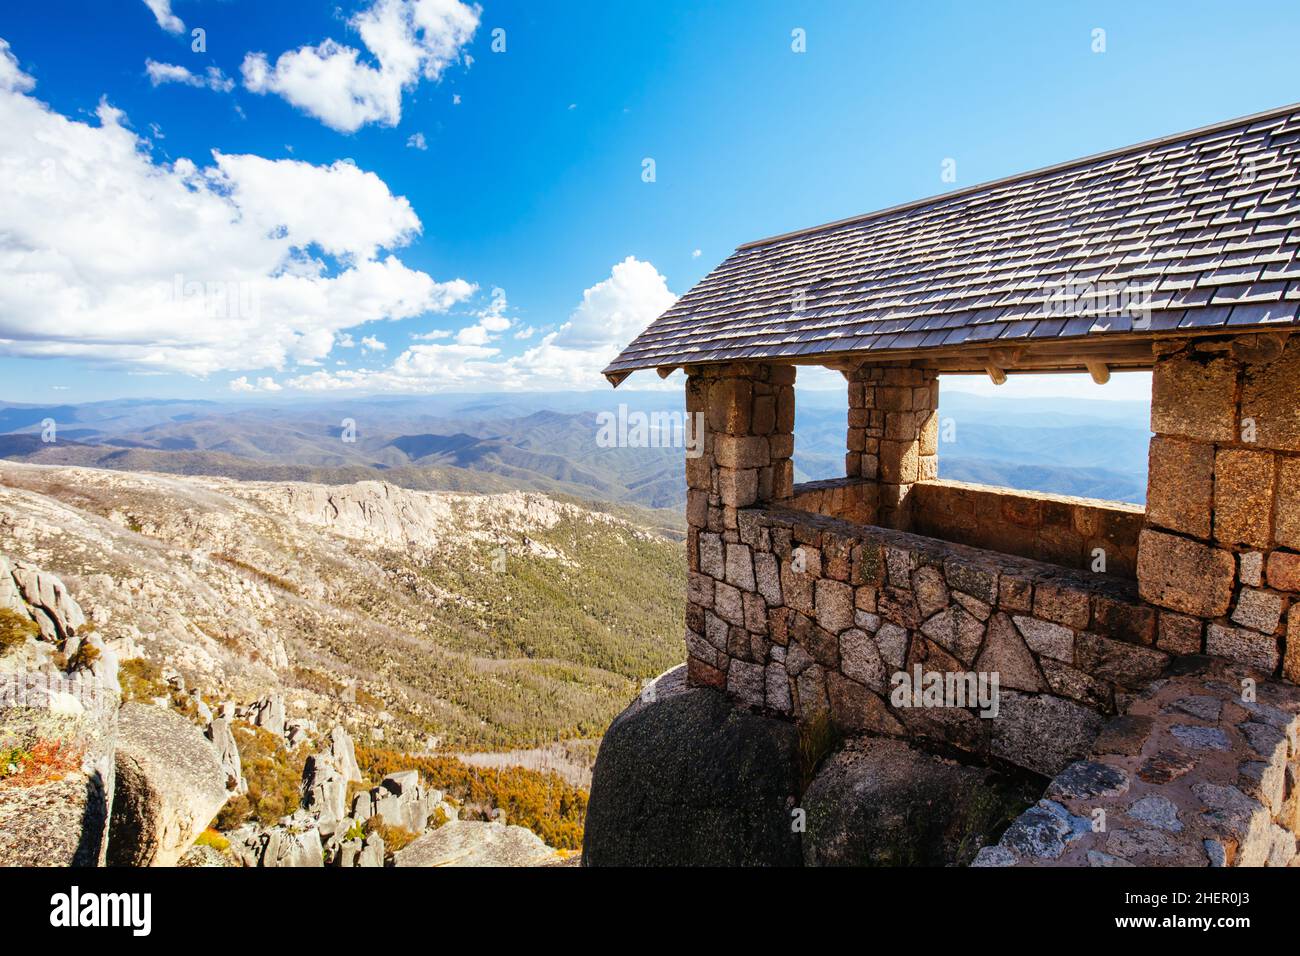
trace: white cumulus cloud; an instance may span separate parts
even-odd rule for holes
[[[438,81],[447,67],[461,59],[461,50],[472,38],[478,26],[481,8],[453,0],[376,0],[348,21],[377,66],[363,58],[361,51],[331,39],[282,53],[273,64],[264,52],[247,53],[242,66],[244,84],[252,93],[273,93],[339,132],[353,132],[370,122],[394,126],[400,121],[403,94],[423,80]]]
[[[29,94],[35,85],[0,39],[0,191],[0,354],[36,357],[68,357],[144,370],[205,374],[318,363],[333,349],[337,332],[373,321],[410,318],[447,310],[472,295],[477,287],[461,278],[443,282],[405,265],[396,255],[422,228],[407,199],[394,195],[379,177],[343,160],[326,166],[214,151],[202,166],[187,158],[157,163],[117,109],[102,101],[92,122],[69,119]]]
[[[566,322],[520,354],[507,357],[491,340],[485,322],[506,321],[499,331],[509,328],[504,291],[494,290],[493,303],[478,313],[479,322],[463,328],[454,342],[412,345],[400,354],[388,368],[314,372],[288,380],[289,387],[312,391],[428,392],[441,389],[494,390],[589,389],[608,386],[599,373],[627,342],[676,301],[663,276],[648,262],[629,257],[614,265],[609,276],[587,289]],[[427,333],[415,338],[427,341],[434,335]]]

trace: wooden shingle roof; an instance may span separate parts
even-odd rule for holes
[[[949,354],[1052,340],[1094,342],[1105,336],[1124,335],[1128,341],[1173,333],[1295,324],[1300,293],[1300,104],[741,246],[631,342],[604,372],[616,384],[631,370],[736,360],[819,361],[847,355],[885,359],[941,351]]]

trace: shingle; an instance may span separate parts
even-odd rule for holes
[[[628,346],[606,371],[728,359],[803,356],[858,350],[921,350],[959,345],[983,348],[996,339],[1036,340],[1117,333],[1296,322],[1294,303],[1300,296],[1300,110],[1291,109],[995,183],[740,248],[689,291]],[[1150,322],[1136,322],[1112,303],[1132,298],[1143,289]]]

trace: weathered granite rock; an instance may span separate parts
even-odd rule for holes
[[[192,868],[227,868],[233,865],[229,858],[214,847],[206,845],[194,845],[188,849],[177,862],[177,867]]]
[[[319,830],[313,826],[305,824],[270,828],[263,836],[263,848],[259,864],[263,867],[286,868],[318,868],[324,866],[324,853]]]
[[[47,639],[61,641],[77,636],[86,623],[85,615],[60,578],[27,562],[17,561],[12,566],[12,578],[28,605],[44,613],[36,619],[42,626],[42,633],[46,632],[44,617],[48,619],[54,630],[53,635],[46,635]]]
[[[216,751],[200,730],[175,712],[135,703],[121,706],[115,762],[116,778],[108,853],[109,865],[146,866],[172,866],[206,827],[228,799],[227,774]]]
[[[302,808],[317,818],[321,825],[333,824],[343,819],[347,814],[347,797],[348,781],[334,763],[331,755],[313,754],[305,760],[302,778]]]
[[[249,722],[256,726],[260,727],[277,736],[283,735],[285,731],[285,709],[283,697],[272,694],[262,698],[252,704],[250,708]]]
[[[56,779],[25,786],[12,781],[0,791],[0,866],[96,866],[104,862],[115,779],[113,753],[117,731],[118,697],[87,674],[53,676],[42,673],[0,674],[0,750],[20,749],[64,768]]]
[[[237,743],[232,732],[230,719],[218,716],[211,721],[206,732],[206,736],[216,750],[227,780],[227,788],[236,793],[244,793],[247,789],[247,783],[242,774],[242,766]]]
[[[550,847],[531,831],[523,827],[483,821],[458,821],[448,823],[424,835],[393,855],[393,866],[400,867],[513,867],[537,866],[555,862],[559,857],[558,851]]]
[[[994,755],[1041,774],[1053,776],[1074,760],[1087,754],[1103,723],[1101,716],[1093,710],[1060,698],[1042,695],[1036,696],[1005,690],[1000,692],[1000,713],[993,719],[992,748]]]
[[[353,740],[346,730],[340,725],[336,725],[330,732],[330,748],[329,752],[336,766],[347,782],[362,782],[363,778],[357,762]]]
[[[382,837],[376,832],[366,837],[363,843],[361,851],[356,857],[355,866],[360,867],[383,867],[385,856],[385,846]]]
[[[441,791],[424,789],[418,771],[411,770],[398,772],[385,777],[378,786],[365,793],[357,794],[353,801],[351,816],[356,819],[365,820],[378,815],[387,825],[400,827],[414,833],[423,831],[434,808],[443,798]],[[346,790],[346,781],[342,784]]]
[[[685,686],[685,667],[678,667],[655,680],[653,695],[642,694],[612,723],[603,740],[595,766],[585,828],[583,866],[652,865],[800,865],[799,835],[791,828],[795,796],[801,787],[798,735],[792,724],[744,712],[718,691]]]
[[[1042,779],[1012,778],[986,767],[968,766],[921,751],[901,741],[885,738],[860,738],[852,741],[823,764],[800,801],[807,814],[807,830],[802,840],[804,863],[810,866],[923,866],[966,865],[984,843],[990,842],[999,827],[1034,801],[1042,787]]]

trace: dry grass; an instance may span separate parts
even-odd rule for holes
[[[273,587],[277,588],[298,597],[299,590],[296,584],[286,578],[264,570],[240,559],[224,553],[213,553],[211,557],[246,573]]]

